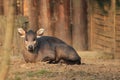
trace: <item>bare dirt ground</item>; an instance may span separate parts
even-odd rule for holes
[[[48,64],[43,62],[31,63],[25,63],[23,59],[21,57],[15,56],[11,58],[10,69],[7,80],[120,80],[120,60],[110,60],[94,59],[90,59],[82,58],[82,65],[73,65],[57,64]]]

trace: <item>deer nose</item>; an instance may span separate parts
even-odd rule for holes
[[[34,48],[32,47],[34,46],[30,45],[27,47],[31,50]]]

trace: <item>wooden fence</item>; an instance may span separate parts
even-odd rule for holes
[[[88,36],[89,46],[89,50],[98,51],[98,52],[102,52],[109,55],[112,58],[120,58],[120,21],[119,23],[120,19],[120,7],[118,7],[116,6],[114,1],[116,0],[110,0],[114,2],[112,3],[111,4],[112,8],[107,5],[104,6],[105,11],[102,9],[101,8],[96,2],[90,2],[94,0],[89,0],[88,5]],[[13,39],[14,43],[13,46],[14,50],[13,50],[16,55],[16,53],[20,53],[22,52],[23,44],[23,39],[20,38],[17,32],[17,28],[20,27],[22,27],[24,22],[26,21],[26,18],[25,18],[21,16],[20,16],[16,18],[16,22],[14,30],[14,41]],[[4,37],[4,32],[6,23],[5,18],[4,16],[0,16],[0,46],[1,47],[4,40],[3,41]]]
[[[111,55],[112,58],[120,58],[120,21],[119,23],[120,19],[120,11],[119,7],[117,7],[114,1],[116,0],[113,0],[112,4],[111,2],[111,7],[107,5],[104,5],[104,10],[99,6],[97,2],[89,2],[88,7],[88,26],[89,30],[88,28],[89,44],[89,49],[91,50],[104,52],[106,54]],[[92,1],[94,0],[89,0]]]

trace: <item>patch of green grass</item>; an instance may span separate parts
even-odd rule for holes
[[[19,76],[15,76],[15,79],[13,80],[22,80]]]
[[[44,69],[37,71],[31,71],[27,73],[28,78],[29,77],[40,76],[45,75],[51,73],[47,70]]]
[[[50,72],[46,70],[41,70],[37,72],[39,73],[37,74],[45,74]]]

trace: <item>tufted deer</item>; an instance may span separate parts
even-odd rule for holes
[[[26,50],[25,51],[27,52],[23,53],[23,56],[26,62],[31,62],[42,61],[50,63],[57,63],[62,61],[63,62],[67,64],[81,64],[81,59],[79,55],[77,53],[74,48],[70,46],[61,40],[57,38],[49,36],[42,36],[44,32],[44,29],[40,29],[36,32],[34,32],[31,30],[27,31],[27,32],[22,29],[23,28],[18,28],[18,32],[22,38],[23,37],[25,40],[25,46]]]

